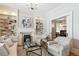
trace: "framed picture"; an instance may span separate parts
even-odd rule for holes
[[[33,23],[33,22],[31,18],[24,18],[26,19],[22,19],[22,24],[23,28],[31,28]]]

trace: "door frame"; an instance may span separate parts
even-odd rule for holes
[[[58,19],[65,16],[69,16],[67,18],[67,24],[68,22],[67,28],[68,33],[69,33],[68,37],[71,38],[73,38],[73,19],[72,15],[73,17],[73,12],[71,11],[69,12],[68,12],[58,16],[56,16],[52,19],[51,19],[49,24],[51,24],[49,25],[50,29],[49,27],[50,32],[49,30],[50,34],[51,34],[51,33],[52,29],[51,31],[52,27],[50,26],[52,25],[51,21],[55,19]],[[50,37],[52,40],[51,35],[50,36]],[[68,21],[68,20],[69,20],[70,21]],[[69,25],[71,26],[68,26]]]

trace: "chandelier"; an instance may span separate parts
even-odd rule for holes
[[[29,3],[25,5],[31,10],[37,10],[38,6],[38,4],[34,3]]]
[[[28,10],[28,15],[32,18],[34,18],[37,13],[38,5],[37,3],[27,3],[26,6]]]

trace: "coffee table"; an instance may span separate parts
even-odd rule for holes
[[[42,56],[42,51],[42,47],[41,46],[36,44],[35,42],[35,44],[33,43],[29,45],[31,46],[26,48],[25,47],[26,53],[27,54],[25,55],[30,56],[30,53],[37,54],[35,55]],[[41,54],[39,54],[36,52],[35,51],[37,50],[41,50],[40,52]]]

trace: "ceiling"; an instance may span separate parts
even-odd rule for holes
[[[38,10],[37,8],[36,13],[41,15],[44,14],[45,14],[51,10],[52,10],[57,7],[61,5],[61,3],[39,3],[38,6]],[[19,9],[20,12],[24,13],[28,13],[29,12],[27,8],[26,3],[4,3],[0,4],[1,5],[7,6],[15,9]]]

